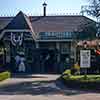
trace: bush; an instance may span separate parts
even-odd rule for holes
[[[0,74],[0,81],[2,81],[8,78],[10,78],[11,75],[10,72],[6,71],[1,73]]]
[[[66,70],[62,75],[62,77],[65,77],[70,78],[71,74],[71,70]]]
[[[79,89],[77,88],[82,89],[93,89],[98,90],[100,87],[100,75],[71,75],[69,78],[65,76],[61,78],[63,79],[62,80],[65,84],[66,86],[67,84],[67,87],[75,88]]]
[[[72,75],[71,74],[70,79],[66,79],[68,78],[65,76],[62,78],[65,80],[69,80],[80,81],[84,82],[82,81],[86,82],[89,81],[87,82],[91,81],[90,82],[92,81],[97,82],[95,81],[100,81],[100,75]]]
[[[71,75],[71,70],[67,69],[69,70],[67,70],[62,74],[67,75]]]

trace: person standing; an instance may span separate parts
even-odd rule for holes
[[[15,58],[16,64],[16,65],[17,70],[20,63],[20,56],[17,54]]]
[[[21,72],[25,72],[26,71],[25,62],[24,64],[25,60],[24,55],[21,55],[20,58],[20,62],[18,71]]]

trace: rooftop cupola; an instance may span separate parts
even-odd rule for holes
[[[43,5],[43,16],[46,16],[46,8],[47,4],[45,2],[41,5]]]

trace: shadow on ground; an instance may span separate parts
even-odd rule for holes
[[[48,81],[46,80],[42,80],[44,81],[28,81],[30,82],[26,81],[22,82],[13,84],[0,86],[0,95],[25,95],[23,94],[32,95],[67,95],[65,96],[77,95],[86,93],[87,92],[76,91],[78,90],[73,90],[65,88],[59,80],[54,80],[56,81],[52,80]]]
[[[70,89],[65,87],[61,81],[62,80],[56,79],[58,80],[43,80],[49,77],[45,76],[47,75],[42,76],[44,75],[30,75],[32,74],[24,75],[25,74],[17,75],[16,74],[12,76],[15,80],[18,78],[29,78],[29,79],[30,81],[25,80],[21,82],[14,83],[12,84],[0,85],[0,95],[25,95],[23,94],[27,95],[25,94],[30,95],[60,95],[58,94],[63,95],[69,96],[73,95],[77,95],[86,93],[90,93],[89,91],[87,92],[88,91],[83,91]],[[39,77],[39,80],[36,80],[36,78],[38,79]],[[30,80],[30,78],[31,78],[33,79]]]
[[[36,75],[38,76],[31,74],[22,74],[16,75],[18,74],[12,74],[12,78],[47,78],[46,76]]]

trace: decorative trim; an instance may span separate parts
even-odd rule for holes
[[[35,41],[36,39],[35,32],[34,34],[31,30],[25,29],[24,30],[20,29],[17,30],[16,28],[16,30],[12,29],[8,30],[7,28],[6,30],[2,31],[0,35],[0,41],[3,36],[4,36],[5,32],[28,32],[32,33],[32,36]]]
[[[22,45],[23,37],[23,33],[21,33],[20,37],[19,35],[17,39],[15,38],[15,34],[11,33],[11,42],[15,47],[17,44],[21,46]]]
[[[72,42],[74,40],[72,39],[58,39],[52,40],[54,39],[50,40],[35,40],[38,42],[59,42],[57,41],[62,42]]]

